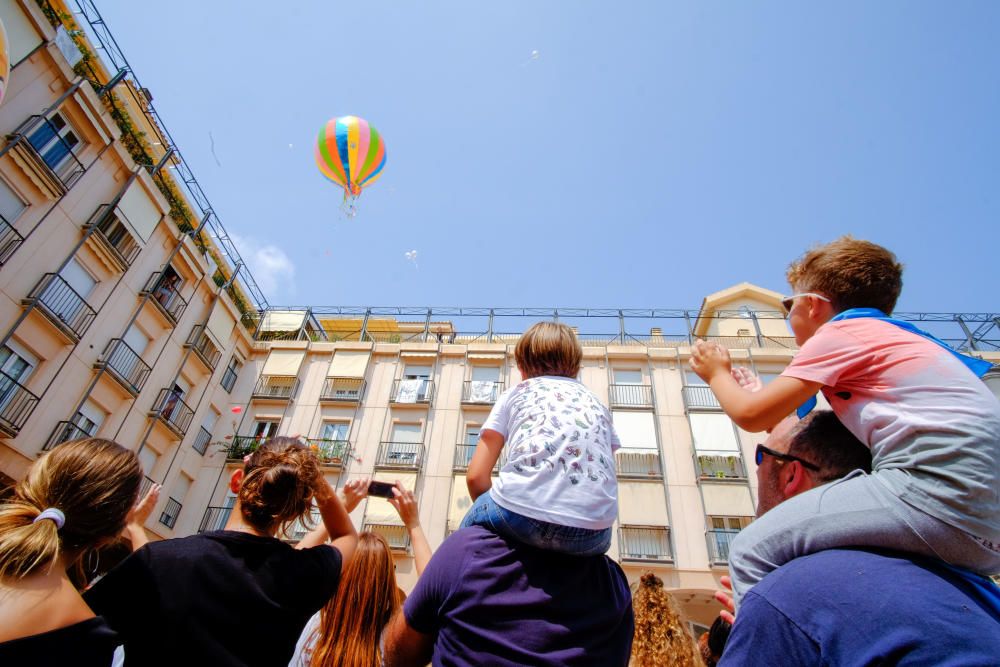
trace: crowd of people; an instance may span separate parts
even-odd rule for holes
[[[608,408],[577,380],[583,351],[572,329],[542,322],[525,331],[514,351],[522,381],[501,394],[485,424],[466,478],[474,502],[461,526],[433,554],[421,527],[414,493],[396,483],[388,500],[408,532],[419,580],[409,597],[398,587],[391,548],[379,534],[356,531],[348,515],[369,493],[370,479],[352,479],[338,492],[324,479],[317,457],[296,438],[274,437],[247,456],[228,482],[237,499],[224,530],[150,543],[142,526],[156,502],[158,487],[138,498],[144,472],[134,451],[95,437],[61,444],[41,456],[0,505],[0,665],[275,665],[284,666],[498,665],[997,664],[1000,660],[1000,592],[985,575],[1000,573],[1000,404],[978,378],[984,366],[890,315],[901,287],[901,267],[890,252],[874,244],[846,237],[809,252],[788,271],[793,294],[784,302],[800,351],[782,375],[768,384],[732,366],[725,348],[701,341],[692,348],[691,368],[707,382],[734,423],[749,431],[769,431],[756,451],[758,518],[733,541],[731,591],[719,591],[720,618],[695,642],[661,579],[649,572],[631,587],[620,565],[606,556],[617,511],[615,453],[620,444]],[[93,554],[123,539],[133,552],[105,573],[89,563]],[[315,507],[322,520],[294,546],[286,537],[287,527],[310,518]],[[507,455],[497,480],[491,473],[503,450]],[[820,392],[831,409],[812,409]]]

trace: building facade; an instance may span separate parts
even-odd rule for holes
[[[165,487],[147,530],[157,540],[223,527],[233,503],[226,480],[248,453],[271,435],[300,436],[316,451],[334,487],[359,476],[401,482],[418,494],[422,522],[433,547],[455,529],[471,504],[464,477],[481,426],[501,391],[520,380],[512,355],[519,334],[533,321],[555,318],[576,327],[585,352],[580,379],[608,404],[623,445],[617,456],[620,509],[611,552],[634,582],[647,569],[659,573],[693,624],[708,626],[718,610],[711,597],[726,569],[730,541],[753,518],[757,495],[753,450],[763,436],[741,431],[722,413],[711,392],[687,367],[691,343],[698,337],[728,346],[735,361],[768,380],[780,373],[796,352],[775,292],[744,283],[708,296],[697,310],[275,308],[266,303],[152,106],[151,97],[109,41],[100,41],[109,63],[74,25],[67,6],[42,0],[0,0],[0,12],[11,43],[12,71],[0,121],[0,292],[0,472],[8,483],[19,478],[38,455],[69,439],[97,435],[137,450],[149,482]],[[957,348],[1000,363],[1000,316],[993,314],[906,314]],[[356,526],[381,532],[397,552],[397,575],[408,590],[416,580],[405,531],[394,510],[383,500],[371,497],[354,512]],[[90,2],[74,6],[87,22],[96,18]],[[289,540],[306,530],[292,525]]]

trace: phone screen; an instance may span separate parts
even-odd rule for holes
[[[394,485],[390,483],[384,482],[373,481],[369,483],[368,491],[368,495],[386,498],[390,498],[394,497],[393,491]]]

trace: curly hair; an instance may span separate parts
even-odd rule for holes
[[[662,580],[653,573],[644,573],[633,597],[633,606],[635,618],[635,627],[630,666],[635,667],[685,667],[701,665],[694,640],[683,625],[676,603],[671,595],[664,590]]]
[[[314,479],[321,474],[317,458],[300,442],[294,438],[278,436],[269,440],[251,454],[244,465],[244,474],[239,493],[240,506],[244,520],[253,527],[265,532],[272,532],[277,527],[287,527],[293,520],[300,519],[308,523],[312,499],[312,484]]]

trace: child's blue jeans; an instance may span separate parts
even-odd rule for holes
[[[582,556],[603,555],[610,547],[612,532],[610,527],[605,529],[588,529],[564,526],[530,518],[508,510],[496,504],[488,491],[479,496],[462,521],[461,528],[477,525],[485,528],[502,537],[544,550]]]

